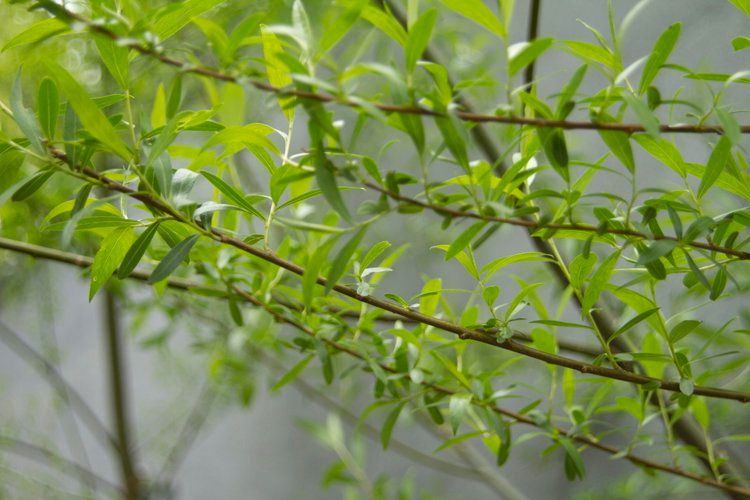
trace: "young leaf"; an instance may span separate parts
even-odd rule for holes
[[[584,315],[588,314],[591,309],[597,302],[601,293],[609,282],[609,279],[620,256],[620,250],[610,255],[601,265],[593,275],[583,297],[581,309]]]
[[[192,248],[200,237],[197,233],[188,237],[180,242],[172,248],[157,266],[149,278],[148,282],[152,284],[156,283],[168,277],[188,256]]]
[[[129,85],[129,64],[128,60],[129,50],[127,47],[118,44],[110,38],[102,36],[96,36],[94,40],[102,61],[115,80],[122,89],[127,89]]]
[[[381,432],[381,442],[383,449],[387,449],[390,442],[391,437],[393,429],[402,410],[406,403],[402,402],[397,405],[389,414],[386,419],[383,425]]]
[[[58,90],[53,80],[49,78],[44,78],[41,82],[39,88],[37,102],[37,113],[42,130],[48,139],[54,140],[56,130],[56,126],[60,107]]]
[[[382,253],[384,251],[390,247],[391,243],[387,241],[382,241],[371,247],[362,259],[360,265],[361,269],[365,269],[369,267]]]
[[[257,217],[262,220],[265,220],[265,216],[249,202],[245,198],[241,192],[218,177],[218,176],[206,171],[199,172],[215,187],[242,210]]]
[[[681,23],[675,23],[662,33],[656,42],[651,52],[644,68],[639,87],[639,94],[643,94],[649,87],[657,75],[662,66],[666,63],[678,40],[681,29]]]
[[[15,120],[22,132],[30,142],[32,148],[38,153],[43,155],[46,153],[46,149],[42,143],[41,136],[41,131],[34,115],[23,103],[23,93],[22,74],[20,68],[17,74],[11,91],[10,102],[10,106]]]
[[[118,279],[124,279],[133,271],[138,264],[148,248],[151,241],[158,230],[159,222],[155,222],[148,226],[141,234],[131,246],[128,251],[119,267],[117,274]]]
[[[301,360],[296,364],[287,372],[271,387],[271,391],[273,392],[277,391],[297,378],[315,356],[315,354],[310,354]]]
[[[703,175],[701,181],[698,192],[698,197],[701,198],[716,181],[721,174],[730,158],[731,150],[731,141],[726,135],[722,135],[709,158]]]
[[[467,246],[468,246],[477,234],[486,226],[487,222],[483,221],[474,224],[461,233],[450,245],[445,255],[445,261],[447,261],[454,257]]]
[[[284,52],[281,44],[277,37],[264,26],[261,26],[261,38],[263,47],[263,51],[269,83],[275,87],[279,88],[283,88],[292,84],[292,80],[289,69],[280,57]],[[278,101],[288,121],[293,120],[295,112],[294,108],[289,105],[295,100],[289,96],[279,96]]]
[[[413,74],[418,59],[420,59],[430,40],[434,26],[437,20],[437,9],[430,9],[423,13],[410,29],[405,50],[406,70],[409,75]]]
[[[494,34],[503,39],[507,38],[507,33],[505,27],[500,21],[490,8],[488,8],[482,0],[441,0],[442,3],[455,12],[475,22]]]
[[[128,226],[122,226],[115,229],[111,232],[103,239],[100,247],[95,256],[91,269],[91,278],[89,294],[89,301],[91,301],[101,287],[107,282],[119,265],[120,265],[135,237],[132,229]]]
[[[508,49],[508,68],[509,76],[513,76],[534,61],[553,45],[553,39],[549,38],[540,38],[530,42],[522,42],[518,44],[511,45]]]
[[[362,227],[339,251],[333,260],[330,271],[327,276],[327,283],[325,289],[325,294],[328,294],[345,273],[348,268],[350,261],[366,232],[367,227]]]
[[[111,123],[84,89],[64,68],[52,61],[47,61],[46,66],[67,98],[69,103],[76,112],[81,122],[88,132],[105,146],[124,159],[130,159],[130,152]]]

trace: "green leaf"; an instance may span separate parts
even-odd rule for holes
[[[513,76],[537,59],[538,57],[551,47],[554,41],[552,38],[540,38],[530,42],[522,42],[519,44],[515,44],[509,47],[508,52],[509,56],[508,67],[509,76]]]
[[[429,353],[444,366],[448,371],[452,375],[467,389],[471,390],[471,385],[469,381],[465,375],[460,371],[458,369],[454,363],[450,360],[443,354],[435,350],[433,350]]]
[[[750,0],[731,0],[729,1],[733,4],[744,13],[748,16],[750,16]]]
[[[659,137],[654,137],[644,134],[637,134],[633,136],[636,142],[647,152],[655,158],[683,177],[687,176],[687,168],[684,160],[679,150],[675,145],[666,139]]]
[[[627,322],[617,330],[613,332],[611,336],[606,339],[608,344],[612,342],[616,338],[630,330],[637,325],[648,318],[660,309],[657,307],[642,312],[638,314]]]
[[[671,240],[659,240],[652,243],[650,246],[639,252],[638,265],[645,265],[655,261],[664,256],[669,254],[678,246],[678,242]]]
[[[625,132],[609,130],[599,130],[599,135],[612,152],[632,174],[635,170],[635,162],[632,149],[630,142],[630,136]]]
[[[584,316],[590,312],[598,300],[601,293],[605,288],[620,256],[620,250],[612,254],[604,261],[591,278],[589,285],[586,290],[582,302],[582,312]]]
[[[304,358],[297,363],[276,382],[271,388],[271,392],[277,391],[297,378],[315,356],[315,354],[310,354]]]
[[[701,181],[698,192],[698,197],[701,198],[710,188],[714,184],[721,174],[730,158],[732,145],[730,140],[726,135],[722,135],[709,158],[703,175]]]
[[[453,114],[446,116],[435,116],[435,122],[439,129],[446,145],[458,164],[466,171],[469,172],[469,161],[466,142],[465,138],[462,134],[463,126],[456,118]]]
[[[409,75],[413,74],[417,62],[421,57],[429,42],[437,19],[438,13],[436,9],[430,9],[423,13],[410,29],[408,34],[408,38],[405,49],[406,70]]]
[[[338,237],[330,237],[324,244],[317,247],[315,251],[310,257],[302,277],[302,285],[303,303],[305,308],[309,313],[312,303],[317,283],[321,270],[326,262],[328,253]]]
[[[158,230],[159,222],[155,222],[148,226],[139,236],[131,246],[128,251],[119,267],[117,275],[118,279],[124,279],[133,271],[138,264],[148,248],[151,241]]]
[[[270,32],[265,26],[261,26],[261,36],[263,48],[264,60],[268,77],[269,83],[275,87],[279,88],[283,88],[292,84],[291,74],[289,69],[280,57],[284,52],[282,45],[274,33]],[[294,98],[290,96],[278,96],[279,103],[289,122],[294,118],[295,110],[289,105],[294,102]]]
[[[21,68],[17,74],[11,91],[10,104],[14,119],[23,133],[30,142],[33,150],[42,155],[46,155],[46,149],[42,143],[41,132],[35,116],[23,103],[23,89]]]
[[[102,61],[114,79],[123,90],[129,88],[129,62],[128,60],[129,50],[126,46],[119,45],[109,37],[97,36],[94,40]]]
[[[183,2],[169,5],[167,8],[159,10],[157,17],[151,26],[152,31],[161,39],[164,40],[171,37],[191,22],[192,19],[204,13],[225,2],[225,0],[188,0]]]
[[[406,403],[404,402],[397,405],[389,414],[383,424],[381,431],[381,442],[383,449],[387,449],[391,439],[392,432],[394,428],[400,414]]]
[[[579,452],[571,439],[564,437],[560,437],[559,440],[564,449],[566,454],[565,459],[565,470],[566,476],[569,480],[582,479],[584,478],[586,473],[584,464]]]
[[[323,151],[322,139],[317,145],[314,153],[315,167],[315,175],[317,183],[329,205],[345,219],[349,224],[353,223],[350,213],[343,200],[330,162]]]
[[[608,68],[613,69],[615,65],[615,59],[613,54],[608,50],[597,45],[585,42],[577,41],[566,41],[565,44],[567,50],[576,56],[588,62],[600,63]]]
[[[391,243],[387,241],[381,241],[370,248],[361,261],[360,266],[362,270],[367,268],[387,249],[391,246]]]
[[[588,257],[582,254],[577,255],[570,264],[569,268],[570,280],[571,286],[575,289],[582,289],[585,282],[591,272],[598,261],[598,256],[594,253],[589,253]]]
[[[0,51],[5,51],[20,46],[38,42],[67,31],[70,29],[66,23],[56,18],[49,18],[35,23],[15,36],[5,43]]]
[[[60,107],[58,90],[53,80],[48,78],[44,78],[39,85],[37,101],[37,113],[42,130],[50,140],[54,140],[59,112]]]
[[[507,38],[507,33],[505,27],[500,21],[491,9],[486,6],[483,0],[440,0],[444,5],[459,14],[475,22],[494,34],[503,39]]]
[[[400,45],[405,46],[409,37],[401,24],[388,13],[372,5],[367,5],[362,12],[362,18],[364,19],[381,31],[394,40]]]
[[[432,452],[437,453],[469,439],[479,436],[483,435],[485,431],[475,431],[467,433],[452,438],[447,440],[441,445]]]
[[[646,102],[629,92],[624,92],[623,97],[624,99],[633,110],[639,122],[644,128],[648,135],[654,138],[658,137],[660,132],[660,125],[659,121]]]
[[[669,334],[669,339],[672,344],[677,342],[682,339],[696,329],[702,322],[697,320],[684,320],[679,323],[672,328]]]
[[[725,288],[727,283],[727,273],[724,267],[721,267],[714,278],[714,281],[711,288],[710,296],[710,300],[714,301],[718,299],[721,295]]]
[[[675,23],[668,28],[660,35],[653,48],[645,65],[642,75],[639,87],[639,94],[646,92],[648,88],[656,77],[659,71],[667,61],[675,46],[680,35],[681,27],[681,23]]]
[[[514,263],[527,262],[551,262],[555,261],[542,252],[525,252],[504,257],[501,257],[490,262],[481,269],[481,273],[484,275],[485,281],[490,279],[493,275],[503,268]]]
[[[181,241],[171,249],[154,270],[149,278],[148,282],[152,284],[156,283],[168,277],[188,256],[192,248],[198,240],[201,235],[194,234]]]
[[[47,69],[52,75],[63,92],[67,97],[69,103],[77,113],[78,117],[88,133],[98,140],[112,151],[124,159],[129,159],[131,155],[127,147],[120,137],[115,129],[104,114],[90,97],[86,91],[64,68],[52,61],[46,61]]]
[[[460,252],[467,247],[480,231],[486,226],[487,222],[485,220],[474,224],[462,232],[450,245],[445,255],[445,262],[456,256]]]
[[[367,227],[362,227],[339,251],[333,260],[330,271],[327,276],[327,283],[325,289],[325,294],[329,293],[337,282],[342,278],[349,266],[350,261],[366,232]]]
[[[91,269],[91,278],[89,294],[89,301],[91,301],[101,287],[106,283],[123,260],[135,237],[132,228],[128,226],[122,226],[115,229],[111,232],[103,239],[100,247],[95,256]]]
[[[200,174],[205,178],[225,196],[229,199],[242,210],[257,217],[262,220],[265,220],[265,216],[249,202],[245,198],[241,192],[227,183],[217,176],[207,171],[201,171]]]
[[[732,45],[735,51],[740,51],[746,49],[750,46],[750,38],[745,36],[740,36],[732,39]]]
[[[323,22],[326,28],[322,35],[319,45],[319,53],[328,53],[351,29],[354,24],[359,18],[367,0],[350,0],[343,4],[343,9],[337,4],[333,4],[329,9]]]
[[[56,170],[43,170],[32,175],[27,182],[23,183],[13,194],[11,198],[14,201],[22,201],[34,194],[38,190],[53,176]]]
[[[434,315],[437,310],[441,295],[442,287],[442,280],[439,278],[433,278],[425,283],[421,291],[419,299],[419,309],[421,313],[430,316]]]

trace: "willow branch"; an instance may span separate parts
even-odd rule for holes
[[[63,457],[52,451],[37,445],[11,437],[0,435],[0,448],[6,450],[35,461],[52,467],[57,468],[66,473],[79,477],[84,477],[91,483],[103,486],[119,494],[123,493],[120,487],[103,478],[82,465]]]
[[[577,360],[539,350],[509,339],[501,340],[487,333],[465,327],[409,309],[388,301],[371,296],[362,295],[352,288],[335,283],[331,288],[338,293],[354,300],[453,334],[464,340],[470,340],[512,352],[553,365],[569,368],[579,372],[631,383],[637,385],[648,385],[671,392],[680,392],[679,382],[658,379],[615,368],[594,365]],[[215,228],[206,230],[192,222],[182,214],[164,202],[147,193],[136,191],[88,167],[83,167],[79,173],[110,190],[128,195],[150,207],[192,227],[208,237],[222,244],[229,246],[286,270],[301,277],[305,272],[305,268],[283,258],[270,251],[255,247],[237,238],[230,236]],[[695,386],[693,394],[716,398],[746,402],[750,402],[750,393],[713,387]],[[62,161],[67,161],[65,154],[58,150],[52,150],[52,155]],[[328,286],[328,281],[319,275],[316,280],[317,284],[324,287]]]
[[[165,55],[156,49],[124,37],[105,27],[95,23],[79,14],[56,7],[50,10],[55,15],[65,21],[81,23],[90,31],[111,39],[121,45],[180,70],[181,72],[238,84],[248,84],[259,90],[281,96],[325,103],[331,103],[358,109],[362,108],[361,99],[338,95],[278,87],[256,78],[228,73],[218,69],[184,62]],[[462,110],[457,110],[451,114],[463,121],[475,123],[492,123],[512,125],[522,125],[540,128],[555,128],[571,130],[602,130],[619,131],[631,134],[647,131],[642,125],[634,123],[621,123],[561,120],[507,115],[485,114]],[[430,109],[414,106],[405,106],[374,102],[369,102],[367,106],[372,106],[383,112],[438,117],[444,117],[448,114]],[[663,133],[724,134],[724,127],[713,125],[669,124],[661,124],[658,129]],[[742,125],[738,127],[742,134],[750,134],[750,125]]]
[[[69,384],[55,366],[29,344],[4,322],[0,320],[0,339],[22,359],[37,370],[50,384],[53,388],[69,402],[71,407],[82,420],[93,434],[104,444],[117,452],[117,443],[106,427],[80,394]]]
[[[439,214],[449,216],[453,218],[468,218],[522,227],[533,231],[546,230],[566,230],[584,232],[595,234],[606,234],[637,238],[651,241],[668,240],[699,249],[722,253],[726,255],[736,257],[741,260],[750,260],[750,253],[718,245],[696,241],[684,241],[675,237],[664,235],[651,235],[634,230],[600,227],[584,224],[567,224],[539,222],[531,219],[511,218],[479,214],[475,212],[457,210],[442,206],[433,204],[399,194],[368,181],[361,183],[370,189],[381,193],[394,200],[423,208]]]
[[[649,460],[630,453],[622,454],[621,450],[601,443],[595,438],[571,434],[564,429],[554,428],[555,432],[561,435],[570,437],[576,441],[612,455],[616,455],[637,465],[662,471],[729,492],[750,495],[750,489],[735,486],[722,483],[712,478],[704,477],[679,468]],[[304,334],[319,339],[335,350],[365,362],[364,357],[352,348],[318,335],[308,327],[297,321],[287,317],[244,290],[234,287],[233,291],[243,300],[252,305],[263,308],[276,322],[290,325]],[[527,416],[493,405],[485,405],[492,411],[510,418],[517,422],[535,427],[540,426]],[[194,288],[202,288],[184,280],[169,278],[168,284],[169,288],[188,291]],[[90,264],[89,260],[60,252],[59,261],[86,267]],[[441,394],[448,395],[457,394],[454,390],[424,381],[421,385]],[[141,281],[148,281],[150,274],[136,269],[129,277]],[[384,364],[379,364],[380,368],[390,373],[398,373],[394,368]],[[472,404],[480,404],[474,400]]]

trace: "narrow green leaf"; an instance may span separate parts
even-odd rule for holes
[[[605,288],[620,256],[620,250],[612,254],[604,261],[591,278],[589,285],[585,291],[582,303],[582,313],[585,315],[589,313],[598,300],[601,293]]]
[[[284,54],[283,47],[277,37],[264,26],[261,26],[261,37],[263,48],[264,60],[268,77],[269,83],[275,87],[279,88],[283,88],[292,84],[291,72],[283,61],[280,56]],[[295,99],[289,96],[279,96],[278,101],[289,122],[294,118],[295,110],[290,105]]]
[[[336,283],[342,278],[349,266],[350,261],[366,232],[367,227],[362,227],[339,251],[334,258],[331,267],[327,276],[327,283],[325,289],[325,294],[330,293]]]
[[[467,247],[480,231],[486,226],[487,222],[485,220],[474,224],[462,232],[450,245],[445,255],[445,262],[456,256],[460,252]]]
[[[184,27],[190,23],[192,19],[204,13],[225,2],[225,0],[188,0],[183,2],[171,4],[167,8],[158,10],[158,17],[154,20],[151,26],[152,31],[162,40],[168,39],[178,32]]]
[[[315,356],[315,354],[310,354],[304,358],[297,363],[278,380],[271,388],[271,392],[277,391],[291,382],[293,382],[299,376],[309,363]]]
[[[249,202],[245,198],[241,192],[217,176],[205,170],[199,173],[205,178],[225,196],[228,198],[242,210],[257,217],[262,220],[265,220],[265,216]]]
[[[345,219],[349,223],[353,223],[350,213],[343,200],[331,165],[323,150],[322,140],[318,142],[314,153],[315,165],[315,175],[317,183],[329,205]]]
[[[607,130],[600,130],[599,135],[612,152],[632,174],[635,170],[635,162],[632,149],[630,142],[630,136],[626,132]]]
[[[482,0],[440,0],[444,5],[459,14],[475,22],[494,34],[503,39],[507,38],[507,33],[505,27],[490,8],[486,6]]]
[[[315,251],[308,260],[302,279],[302,285],[303,303],[306,310],[310,311],[316,288],[318,279],[320,275],[321,270],[326,262],[329,251],[338,237],[335,236],[330,238],[323,244],[317,247]]]
[[[711,288],[710,296],[710,300],[714,301],[718,299],[721,295],[726,287],[727,281],[727,273],[724,267],[721,267],[714,278],[714,281]]]
[[[64,22],[56,18],[48,18],[33,24],[29,27],[16,35],[4,44],[0,52],[8,50],[12,48],[28,44],[39,42],[58,34],[69,31],[69,26]]]
[[[152,284],[156,283],[168,277],[188,256],[192,248],[198,240],[201,235],[195,234],[183,240],[172,248],[157,266],[149,278],[148,282]]]
[[[673,240],[659,240],[654,242],[649,246],[639,253],[638,265],[645,265],[655,261],[662,257],[671,253],[679,244]]]
[[[100,247],[95,256],[91,269],[91,278],[89,294],[89,301],[91,301],[101,287],[106,283],[123,260],[128,250],[135,238],[132,228],[128,226],[122,226],[115,229],[106,236],[103,239]]]
[[[367,5],[362,12],[362,18],[364,19],[391,38],[397,42],[400,46],[405,46],[409,37],[401,24],[388,13],[372,5]]]
[[[23,92],[22,73],[20,68],[17,74],[11,91],[10,104],[14,119],[23,133],[30,142],[33,150],[42,155],[46,155],[46,149],[42,143],[41,132],[35,116],[24,104],[23,99]]]
[[[63,92],[67,97],[69,103],[76,112],[82,124],[91,135],[112,151],[124,159],[130,159],[130,152],[108,119],[91,98],[83,87],[63,68],[53,61],[46,61],[47,69],[52,75]]]
[[[410,29],[407,42],[405,49],[405,57],[407,74],[413,74],[417,62],[421,57],[429,42],[436,22],[438,13],[436,9],[430,9],[423,13]]]
[[[658,137],[654,137],[644,134],[636,134],[633,137],[640,146],[653,157],[658,160],[683,177],[687,176],[687,168],[681,153],[673,143],[664,138]]]
[[[383,449],[387,449],[390,442],[392,433],[399,416],[406,403],[404,402],[398,404],[389,414],[383,424],[383,428],[381,430],[381,442]]]
[[[697,320],[684,320],[679,323],[672,328],[670,332],[669,337],[670,342],[674,344],[685,337],[697,328],[702,322]]]
[[[746,49],[750,46],[750,38],[745,36],[735,37],[732,41],[732,45],[735,51],[740,51]]]
[[[622,93],[624,99],[633,110],[638,120],[648,134],[654,138],[658,137],[660,132],[660,125],[659,121],[646,102],[629,92]]]
[[[155,222],[148,226],[139,236],[131,246],[128,251],[119,267],[117,274],[118,279],[124,279],[133,271],[138,264],[148,248],[151,241],[158,230],[159,222]]]
[[[730,140],[726,135],[722,135],[709,158],[703,175],[701,181],[698,192],[698,197],[702,198],[705,194],[720,176],[730,158],[732,146]]]
[[[37,101],[37,113],[42,130],[48,139],[54,140],[59,112],[60,107],[58,90],[53,80],[48,78],[44,78],[39,85]]]
[[[675,46],[680,35],[681,27],[681,23],[675,23],[664,31],[657,40],[650,54],[643,71],[639,87],[639,94],[643,94],[648,88],[656,77],[659,71],[667,61]]]
[[[520,71],[533,62],[546,51],[551,47],[554,41],[552,38],[540,38],[530,42],[522,42],[519,44],[515,44],[509,47],[508,52],[509,59],[508,66],[508,71],[510,76],[514,76]]]
[[[94,40],[102,61],[119,86],[123,89],[129,88],[129,62],[128,60],[129,50],[126,46],[119,45],[109,37],[97,36]]]
[[[54,174],[56,170],[43,170],[32,175],[27,182],[23,183],[13,194],[11,198],[14,201],[20,201],[24,200],[32,195],[42,187]]]
[[[606,339],[608,344],[621,335],[625,333],[633,328],[643,321],[647,319],[660,309],[657,307],[642,312],[638,314],[634,317],[628,321],[611,335],[610,337]]]
[[[391,243],[387,241],[381,241],[370,248],[361,261],[360,266],[363,270],[369,267],[382,253],[384,251],[390,247]]]

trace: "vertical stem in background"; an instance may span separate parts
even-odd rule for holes
[[[541,0],[531,0],[527,36],[527,41],[530,42],[534,40],[538,37],[538,30],[541,4]],[[529,85],[534,81],[535,71],[535,61],[533,61],[525,68],[524,75],[524,84]]]
[[[128,416],[128,405],[126,381],[126,375],[124,369],[124,355],[122,347],[122,336],[120,328],[116,299],[111,290],[106,290],[104,294],[104,309],[107,351],[109,362],[109,374],[110,393],[115,431],[117,440],[123,485],[128,499],[133,500],[140,498],[140,487],[138,475],[135,470],[132,453],[130,432],[131,428]]]

